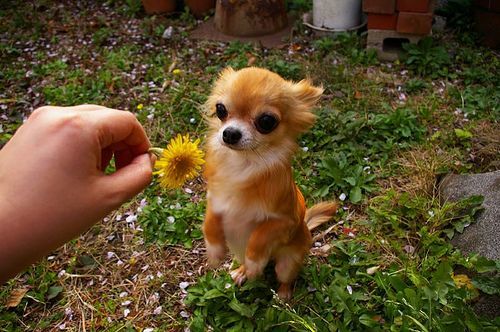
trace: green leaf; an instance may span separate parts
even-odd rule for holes
[[[490,295],[500,294],[500,277],[496,276],[488,277],[490,276],[477,276],[473,278],[472,283],[475,287],[479,289],[483,292]]]
[[[47,300],[49,300],[53,299],[59,295],[62,292],[63,288],[62,286],[52,286],[48,289],[47,296]]]
[[[320,189],[316,191],[315,196],[323,197],[327,196],[329,192],[330,186],[326,185],[320,188]]]
[[[85,254],[78,257],[78,262],[81,266],[82,268],[87,270],[96,267],[97,265],[96,261],[90,256]]]
[[[443,231],[448,238],[448,239],[452,239],[454,235],[455,231],[454,233],[454,229],[444,229]]]
[[[436,270],[433,275],[433,280],[436,281],[447,282],[451,280],[452,280],[451,275],[453,271],[449,263],[444,261],[442,262],[441,262]]]
[[[232,309],[241,315],[245,317],[251,318],[254,315],[256,307],[254,308],[248,305],[244,304],[240,302],[236,299],[234,299],[228,304],[231,309]]]
[[[460,139],[469,139],[473,137],[473,134],[470,132],[466,130],[461,130],[463,129],[456,128],[455,130],[454,128],[455,135]]]
[[[379,323],[373,319],[370,315],[366,314],[362,314],[359,318],[359,322],[364,325],[370,327],[374,327],[379,325]]]
[[[357,187],[352,188],[349,195],[351,202],[356,203],[360,202],[362,198],[361,188],[357,186]]]
[[[389,280],[391,284],[396,291],[402,291],[405,287],[406,289],[406,285],[402,279],[399,275],[394,275],[389,277]]]
[[[211,289],[203,295],[203,298],[207,300],[216,298],[220,297],[224,297],[228,298],[228,296],[219,290],[217,289]]]
[[[356,178],[352,177],[348,177],[344,178],[344,180],[345,181],[350,184],[350,185],[355,186],[357,181]]]
[[[423,324],[413,317],[408,315],[405,315],[405,317],[409,318],[411,320],[419,327],[420,327],[421,331],[428,332],[428,330]]]
[[[474,265],[478,273],[492,272],[497,271],[497,263],[482,256],[478,256],[475,265]]]

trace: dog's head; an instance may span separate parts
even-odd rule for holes
[[[212,144],[219,148],[227,148],[238,151],[246,151],[263,152],[271,150],[288,149],[295,145],[295,141],[298,135],[311,127],[315,119],[311,109],[323,92],[322,88],[312,86],[310,80],[303,80],[297,83],[285,80],[278,75],[265,69],[251,67],[236,71],[230,68],[225,69],[220,75],[210,96],[207,101],[205,110],[209,118]]]

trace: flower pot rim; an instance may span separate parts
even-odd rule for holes
[[[367,24],[367,17],[364,13],[362,16],[362,22],[358,25],[350,28],[344,29],[333,29],[321,27],[316,26],[312,24],[312,11],[305,13],[302,18],[303,20],[303,24],[312,29],[318,31],[328,33],[330,33],[347,32],[359,30]]]

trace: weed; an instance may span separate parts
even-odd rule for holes
[[[325,54],[333,50],[336,45],[336,43],[333,38],[328,37],[325,37],[318,39],[313,42],[313,46],[320,52],[323,54]]]
[[[228,60],[227,65],[236,69],[241,69],[247,66],[249,59],[248,55],[253,53],[253,46],[249,43],[245,43],[238,41],[233,41],[228,44],[224,51],[224,55]]]
[[[390,227],[384,231],[376,228],[370,233],[352,238],[339,237],[331,243],[334,249],[326,260],[320,263],[313,259],[309,262],[296,285],[294,301],[288,305],[280,302],[268,288],[276,286],[270,268],[266,276],[267,281],[257,280],[236,289],[227,273],[219,276],[209,273],[199,279],[196,285],[189,287],[185,304],[192,308],[193,312],[190,328],[194,331],[202,331],[207,328],[217,330],[275,331],[396,330],[446,331],[456,329],[485,330],[494,331],[500,322],[476,317],[466,303],[478,296],[475,287],[461,285],[454,278],[453,267],[462,265],[479,273],[471,282],[479,288],[497,294],[498,278],[492,278],[484,273],[498,271],[499,266],[494,262],[473,256],[465,259],[442,238],[451,225],[456,225],[475,215],[481,202],[479,198],[443,206],[435,205],[444,213],[435,215],[439,223],[429,222],[423,227],[417,226],[419,220],[427,214],[427,200],[395,195],[389,192],[372,201],[369,223],[377,227]],[[398,252],[413,235],[421,237],[421,243],[414,242],[407,260],[392,261],[386,251]],[[372,246],[377,242],[381,244],[379,248]]]
[[[215,278],[210,272],[199,279],[198,283],[188,289],[188,296],[185,301],[186,305],[194,307],[193,319],[189,327],[194,331],[204,331],[207,326],[211,326],[220,329],[236,331],[247,330],[255,330],[257,326],[255,318],[259,316],[263,316],[265,309],[260,304],[267,302],[272,298],[272,294],[267,284],[259,281],[249,282],[239,288],[235,286],[228,274]]]
[[[301,65],[290,61],[286,61],[281,59],[273,61],[271,58],[265,65],[266,68],[277,73],[286,79],[293,80],[297,80],[304,75],[302,75],[302,69]]]
[[[497,87],[491,86],[479,86],[474,85],[465,87],[461,92],[459,88],[452,88],[450,91],[450,96],[455,100],[455,104],[468,118],[489,117],[498,119],[500,116],[500,91]]]
[[[49,104],[60,106],[79,105],[77,104],[91,103],[98,104],[102,102],[106,93],[106,88],[104,82],[91,79],[84,79],[83,83],[77,81],[69,82],[65,84],[56,86],[48,86],[43,89],[43,93],[46,101]]]
[[[416,78],[418,79],[411,79],[406,82],[404,86],[404,87],[406,91],[407,92],[411,94],[425,90],[427,87],[428,89],[428,84],[424,81],[420,79]]]
[[[345,57],[353,65],[357,64],[370,65],[377,63],[376,51],[372,50],[367,50],[364,46],[361,37],[355,33],[340,33],[333,38],[328,37],[324,37],[313,42],[313,44],[319,51],[319,55],[322,56],[334,50]]]
[[[403,44],[403,48],[406,52],[404,59],[405,64],[411,69],[421,76],[426,76],[437,77],[438,75],[445,76],[448,74],[447,69],[450,62],[450,58],[445,48],[441,46],[437,46],[431,37],[425,37],[415,44],[413,43],[407,43]]]
[[[92,39],[94,44],[98,46],[102,46],[106,44],[108,39],[108,38],[112,36],[112,31],[111,29],[107,27],[103,27],[98,30],[93,34]]]
[[[287,8],[288,11],[293,11],[304,12],[312,9],[312,1],[310,0],[287,0],[285,1]]]
[[[149,200],[140,215],[138,221],[143,229],[143,236],[147,242],[153,242],[171,245],[181,244],[188,248],[192,248],[192,240],[201,239],[202,235],[200,226],[204,215],[204,204],[190,202],[188,195],[178,193],[173,196],[168,197],[168,204],[164,203],[161,196]]]
[[[373,182],[376,176],[368,171],[370,167],[364,168],[362,165],[349,163],[345,154],[340,152],[334,156],[324,159],[321,164],[319,175],[324,182],[331,183],[320,188],[316,193],[317,196],[324,197],[334,192],[339,193],[348,193],[349,200],[353,203],[359,203],[361,200],[364,194],[372,192],[375,188]]]
[[[304,136],[303,140],[306,146],[311,146],[311,151],[318,155],[322,155],[323,160],[319,166],[319,171],[309,184],[318,190],[314,192],[315,196],[325,197],[334,193],[338,195],[342,192],[349,196],[350,202],[359,203],[365,193],[373,192],[375,188],[373,182],[376,178],[371,172],[371,165],[385,162],[394,148],[405,149],[411,144],[419,141],[425,129],[418,122],[416,117],[412,110],[404,108],[400,108],[388,113],[359,115],[355,112],[350,112],[341,113],[334,110],[325,110],[321,111],[322,122],[317,124],[311,133]]]
[[[180,20],[184,21],[187,25],[191,27],[196,25],[196,18],[191,12],[188,6],[184,6],[184,9],[180,16]]]
[[[473,11],[472,0],[451,0],[446,2],[444,6],[436,10],[436,14],[446,17],[446,26],[456,31],[460,37],[461,40],[472,44],[476,36],[473,32]]]
[[[133,17],[137,15],[142,9],[142,4],[140,0],[124,0],[124,5],[122,8],[123,12],[127,15],[131,17]]]
[[[0,148],[7,143],[15,132],[19,127],[21,124],[17,122],[10,122],[12,123],[0,124]]]

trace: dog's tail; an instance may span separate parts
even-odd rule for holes
[[[332,216],[336,213],[338,206],[336,202],[330,201],[322,202],[317,204],[306,210],[305,215],[305,221],[307,226],[309,230],[312,230],[326,222],[330,220]]]

